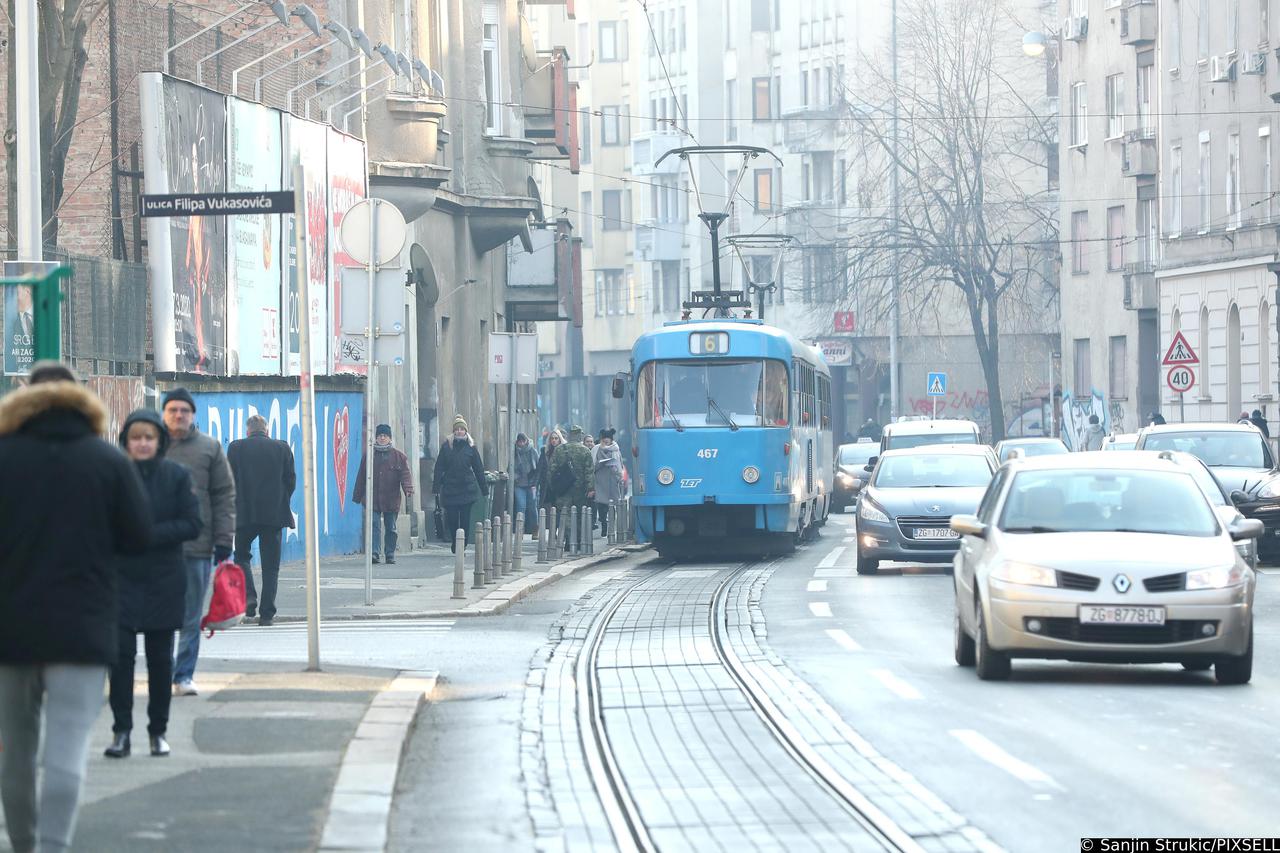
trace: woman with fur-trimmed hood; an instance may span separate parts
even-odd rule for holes
[[[486,493],[487,487],[482,459],[469,432],[467,422],[460,414],[454,419],[451,439],[442,444],[436,462],[433,481],[433,490],[443,506],[445,529],[451,544],[451,550],[456,550],[455,530],[466,529],[467,542],[474,538],[469,523],[472,504]]]
[[[106,674],[117,655],[117,560],[119,556],[143,554],[152,540],[150,505],[133,466],[120,451],[102,440],[108,414],[98,398],[78,383],[69,369],[55,362],[40,362],[32,369],[29,386],[9,392],[0,402],[0,568],[0,776],[8,834],[15,850],[70,846],[87,757],[91,728],[102,706]],[[45,732],[42,781],[37,785],[37,755],[42,727]]]

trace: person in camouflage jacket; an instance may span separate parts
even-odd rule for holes
[[[593,464],[591,451],[583,445],[583,428],[575,425],[569,430],[568,443],[557,449],[553,459],[550,480],[555,496],[555,503],[562,518],[571,506],[585,506],[590,504],[588,493],[593,489]]]

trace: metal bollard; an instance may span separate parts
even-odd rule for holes
[[[586,555],[594,555],[595,551],[595,532],[594,507],[589,507],[585,513],[584,528],[587,534],[586,539]]]
[[[482,539],[478,546],[484,553],[484,567],[485,583],[491,583],[494,581],[494,568],[492,562],[492,553],[490,545],[492,534],[492,520],[486,518],[483,522],[483,528]]]
[[[482,545],[483,541],[483,526],[481,522],[476,522],[474,536],[474,566],[473,589],[483,589],[485,585],[485,577],[484,558],[485,550]]]
[[[455,560],[452,599],[465,599],[465,530],[459,528],[455,534]]]
[[[511,569],[513,574],[517,574],[522,571],[523,553],[523,534],[521,532],[516,537],[512,555]],[[523,531],[524,523],[524,513],[517,513],[515,520],[515,528],[517,531]]]
[[[492,520],[492,526],[493,534],[490,542],[491,556],[492,575],[495,582],[501,577],[501,539],[502,521],[500,516],[494,516]]]
[[[572,557],[578,555],[580,547],[580,518],[581,512],[579,506],[572,506],[570,512],[569,547],[569,553]]]
[[[547,562],[547,511],[545,507],[538,510],[538,529],[537,552],[536,563],[543,564]]]
[[[556,546],[559,521],[557,507],[551,506],[548,510],[548,531],[547,554],[548,560],[554,562],[557,558]]]
[[[501,562],[501,575],[509,575],[511,572],[512,554],[512,522],[510,514],[504,513],[502,519]]]
[[[611,501],[608,506],[607,523],[608,527],[607,544],[612,545],[616,544],[618,540],[618,517],[619,519],[618,505],[616,501]]]

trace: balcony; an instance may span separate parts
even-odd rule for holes
[[[1123,308],[1131,310],[1159,309],[1159,298],[1157,282],[1154,275],[1154,263],[1150,261],[1140,261],[1125,265],[1123,276]]]
[[[635,226],[635,258],[644,261],[680,261],[684,256],[685,235],[683,232],[684,224],[675,222],[660,223],[655,220],[648,220]]]
[[[837,148],[835,141],[838,113],[834,107],[806,107],[801,109],[784,113],[782,117],[783,133],[782,143],[790,153],[807,153],[833,151]]]
[[[569,55],[565,48],[557,47],[547,51],[537,51],[535,63],[538,70],[528,73],[524,81],[524,113],[525,137],[535,143],[533,158],[540,160],[570,159],[576,168],[575,85],[570,82],[567,68]]]
[[[1135,46],[1144,46],[1154,43],[1157,37],[1157,7],[1154,0],[1126,0],[1121,12],[1120,29],[1120,37],[1123,44]]]
[[[671,150],[682,146],[685,140],[684,134],[670,130],[658,130],[635,134],[632,138],[632,172],[636,175],[675,175],[681,172],[681,164],[678,158],[669,158],[659,167],[655,165],[662,156]]]
[[[1158,155],[1154,128],[1145,128],[1126,133],[1123,145],[1121,166],[1124,177],[1147,178],[1156,176]]]

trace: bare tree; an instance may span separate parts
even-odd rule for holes
[[[849,276],[862,317],[881,323],[889,312],[895,256],[899,265],[898,301],[904,318],[951,301],[964,304],[987,386],[993,439],[1005,435],[1005,417],[1000,381],[1001,330],[1006,323],[1027,329],[1026,319],[1056,308],[1057,201],[1047,187],[1055,117],[1036,109],[1011,81],[1031,69],[1000,68],[1011,34],[1021,41],[1002,0],[906,0],[899,24],[900,75],[896,85],[886,62],[864,59],[857,89],[886,96],[885,103],[850,105],[851,143],[866,152],[864,183],[887,189],[895,157],[899,173],[899,214],[895,218],[885,189],[848,240]],[[890,115],[895,102],[900,116],[896,147]]]
[[[111,0],[42,0],[38,5],[39,37],[39,124],[41,156],[43,240],[46,245],[56,245],[58,236],[58,211],[64,198],[67,158],[72,144],[79,111],[81,86],[88,57],[86,42],[88,34],[95,21],[108,7]],[[16,162],[15,91],[17,78],[10,63],[5,150],[10,165]],[[16,174],[9,168],[8,221],[11,236],[16,216]],[[13,4],[8,2],[10,45],[14,34],[12,30]]]

